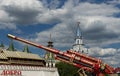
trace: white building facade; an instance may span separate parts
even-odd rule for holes
[[[0,65],[0,76],[59,76],[57,68],[52,68],[42,67],[32,66],[28,66],[14,65]]]

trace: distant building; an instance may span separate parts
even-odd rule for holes
[[[79,24],[81,23],[78,22],[76,33],[75,42],[73,45],[73,48],[71,48],[75,51],[83,53],[87,53],[87,50],[84,46],[83,40],[82,33],[80,29],[80,25]]]
[[[55,67],[55,58],[53,53],[46,51],[45,57],[46,63],[46,67]],[[53,48],[53,43],[51,38],[51,34],[50,36],[50,41],[49,39],[47,47],[52,48]]]
[[[3,48],[3,42],[1,47],[0,45],[0,76],[35,76],[33,75],[38,76],[59,76],[57,69],[58,68],[50,68],[45,66],[46,63],[44,59],[39,56],[40,55],[30,53],[29,48],[28,50],[28,46],[25,46],[23,50],[23,52],[15,50],[13,43],[14,42],[11,42],[8,49]]]

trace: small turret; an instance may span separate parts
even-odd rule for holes
[[[29,45],[25,45],[23,51],[23,52],[30,53],[28,46]]]
[[[79,27],[80,22],[78,22],[77,29],[76,33],[75,42],[73,46],[73,50],[74,50],[78,52],[82,52],[83,53],[84,52],[83,48],[84,48],[83,40],[82,33],[80,30],[80,25]]]
[[[55,67],[55,61],[54,54],[50,52],[47,51],[45,55],[46,63],[46,67]],[[51,33],[50,36],[50,41],[49,39],[47,47],[53,48],[53,43],[51,39]]]

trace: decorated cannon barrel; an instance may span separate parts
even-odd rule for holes
[[[47,47],[40,44],[35,43],[24,39],[18,37],[10,34],[8,34],[8,37],[21,42],[32,45],[33,46],[40,48],[55,54],[56,56],[54,57],[58,60],[65,61],[63,62],[69,63],[75,66],[91,72],[98,73],[100,73],[104,71],[104,73],[109,74],[111,74],[116,73],[115,69],[107,64],[103,63],[100,59],[94,58],[85,54],[77,52],[70,50],[69,50],[65,52],[63,52],[59,50],[52,48]]]

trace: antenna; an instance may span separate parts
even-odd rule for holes
[[[48,42],[48,47],[53,47],[53,43],[52,40],[51,35],[50,33],[50,38]]]
[[[52,41],[51,32],[50,34],[50,41]]]

